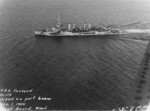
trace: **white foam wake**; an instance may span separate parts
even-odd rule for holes
[[[150,33],[150,29],[127,29],[129,30],[125,30],[125,32],[130,33]]]

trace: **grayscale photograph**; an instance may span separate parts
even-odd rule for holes
[[[107,111],[150,111],[150,42],[150,0],[0,0],[0,111],[40,111],[63,110],[68,111],[72,110]]]

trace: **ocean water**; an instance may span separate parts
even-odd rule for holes
[[[51,97],[52,101],[28,101],[26,106],[32,106],[33,110],[37,106],[47,106],[47,109],[90,109],[88,110],[97,109],[110,110],[114,108],[131,105],[132,89],[135,85],[135,81],[138,72],[139,66],[147,46],[149,40],[150,8],[150,2],[147,0],[90,0],[75,0],[73,1],[67,0],[0,0],[0,89],[33,89],[33,92],[22,95],[18,93],[14,93],[14,97],[31,97],[36,96]],[[75,23],[80,26],[85,22],[95,25],[99,24],[112,25],[128,31],[130,33],[117,35],[106,35],[98,37],[90,37],[70,38],[66,37],[62,38],[35,38],[33,31],[35,30],[48,28],[55,25],[57,21],[56,19],[59,14],[61,15],[61,21],[66,27],[68,23]],[[16,108],[15,104],[18,101],[13,101]]]

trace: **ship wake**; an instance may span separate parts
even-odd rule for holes
[[[150,29],[128,29],[130,30],[125,30],[126,33],[148,33],[149,34],[150,33]]]
[[[120,34],[119,38],[124,39],[137,40],[147,40],[145,41],[150,40],[150,29],[126,29],[128,30],[124,30],[124,32],[120,33]]]

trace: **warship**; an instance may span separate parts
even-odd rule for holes
[[[50,29],[37,30],[35,32],[34,30],[35,36],[42,36],[57,37],[69,37],[73,36],[71,37],[84,36],[92,36],[107,35],[118,34],[122,32],[121,30],[114,27],[108,26],[100,26],[94,27],[96,26],[91,26],[91,24],[84,23],[83,26],[84,27],[79,27],[75,25],[77,24],[68,24],[68,28],[65,29],[63,26],[63,24],[61,24],[60,19],[60,17],[59,17],[57,22],[58,22],[55,27],[51,27]]]

